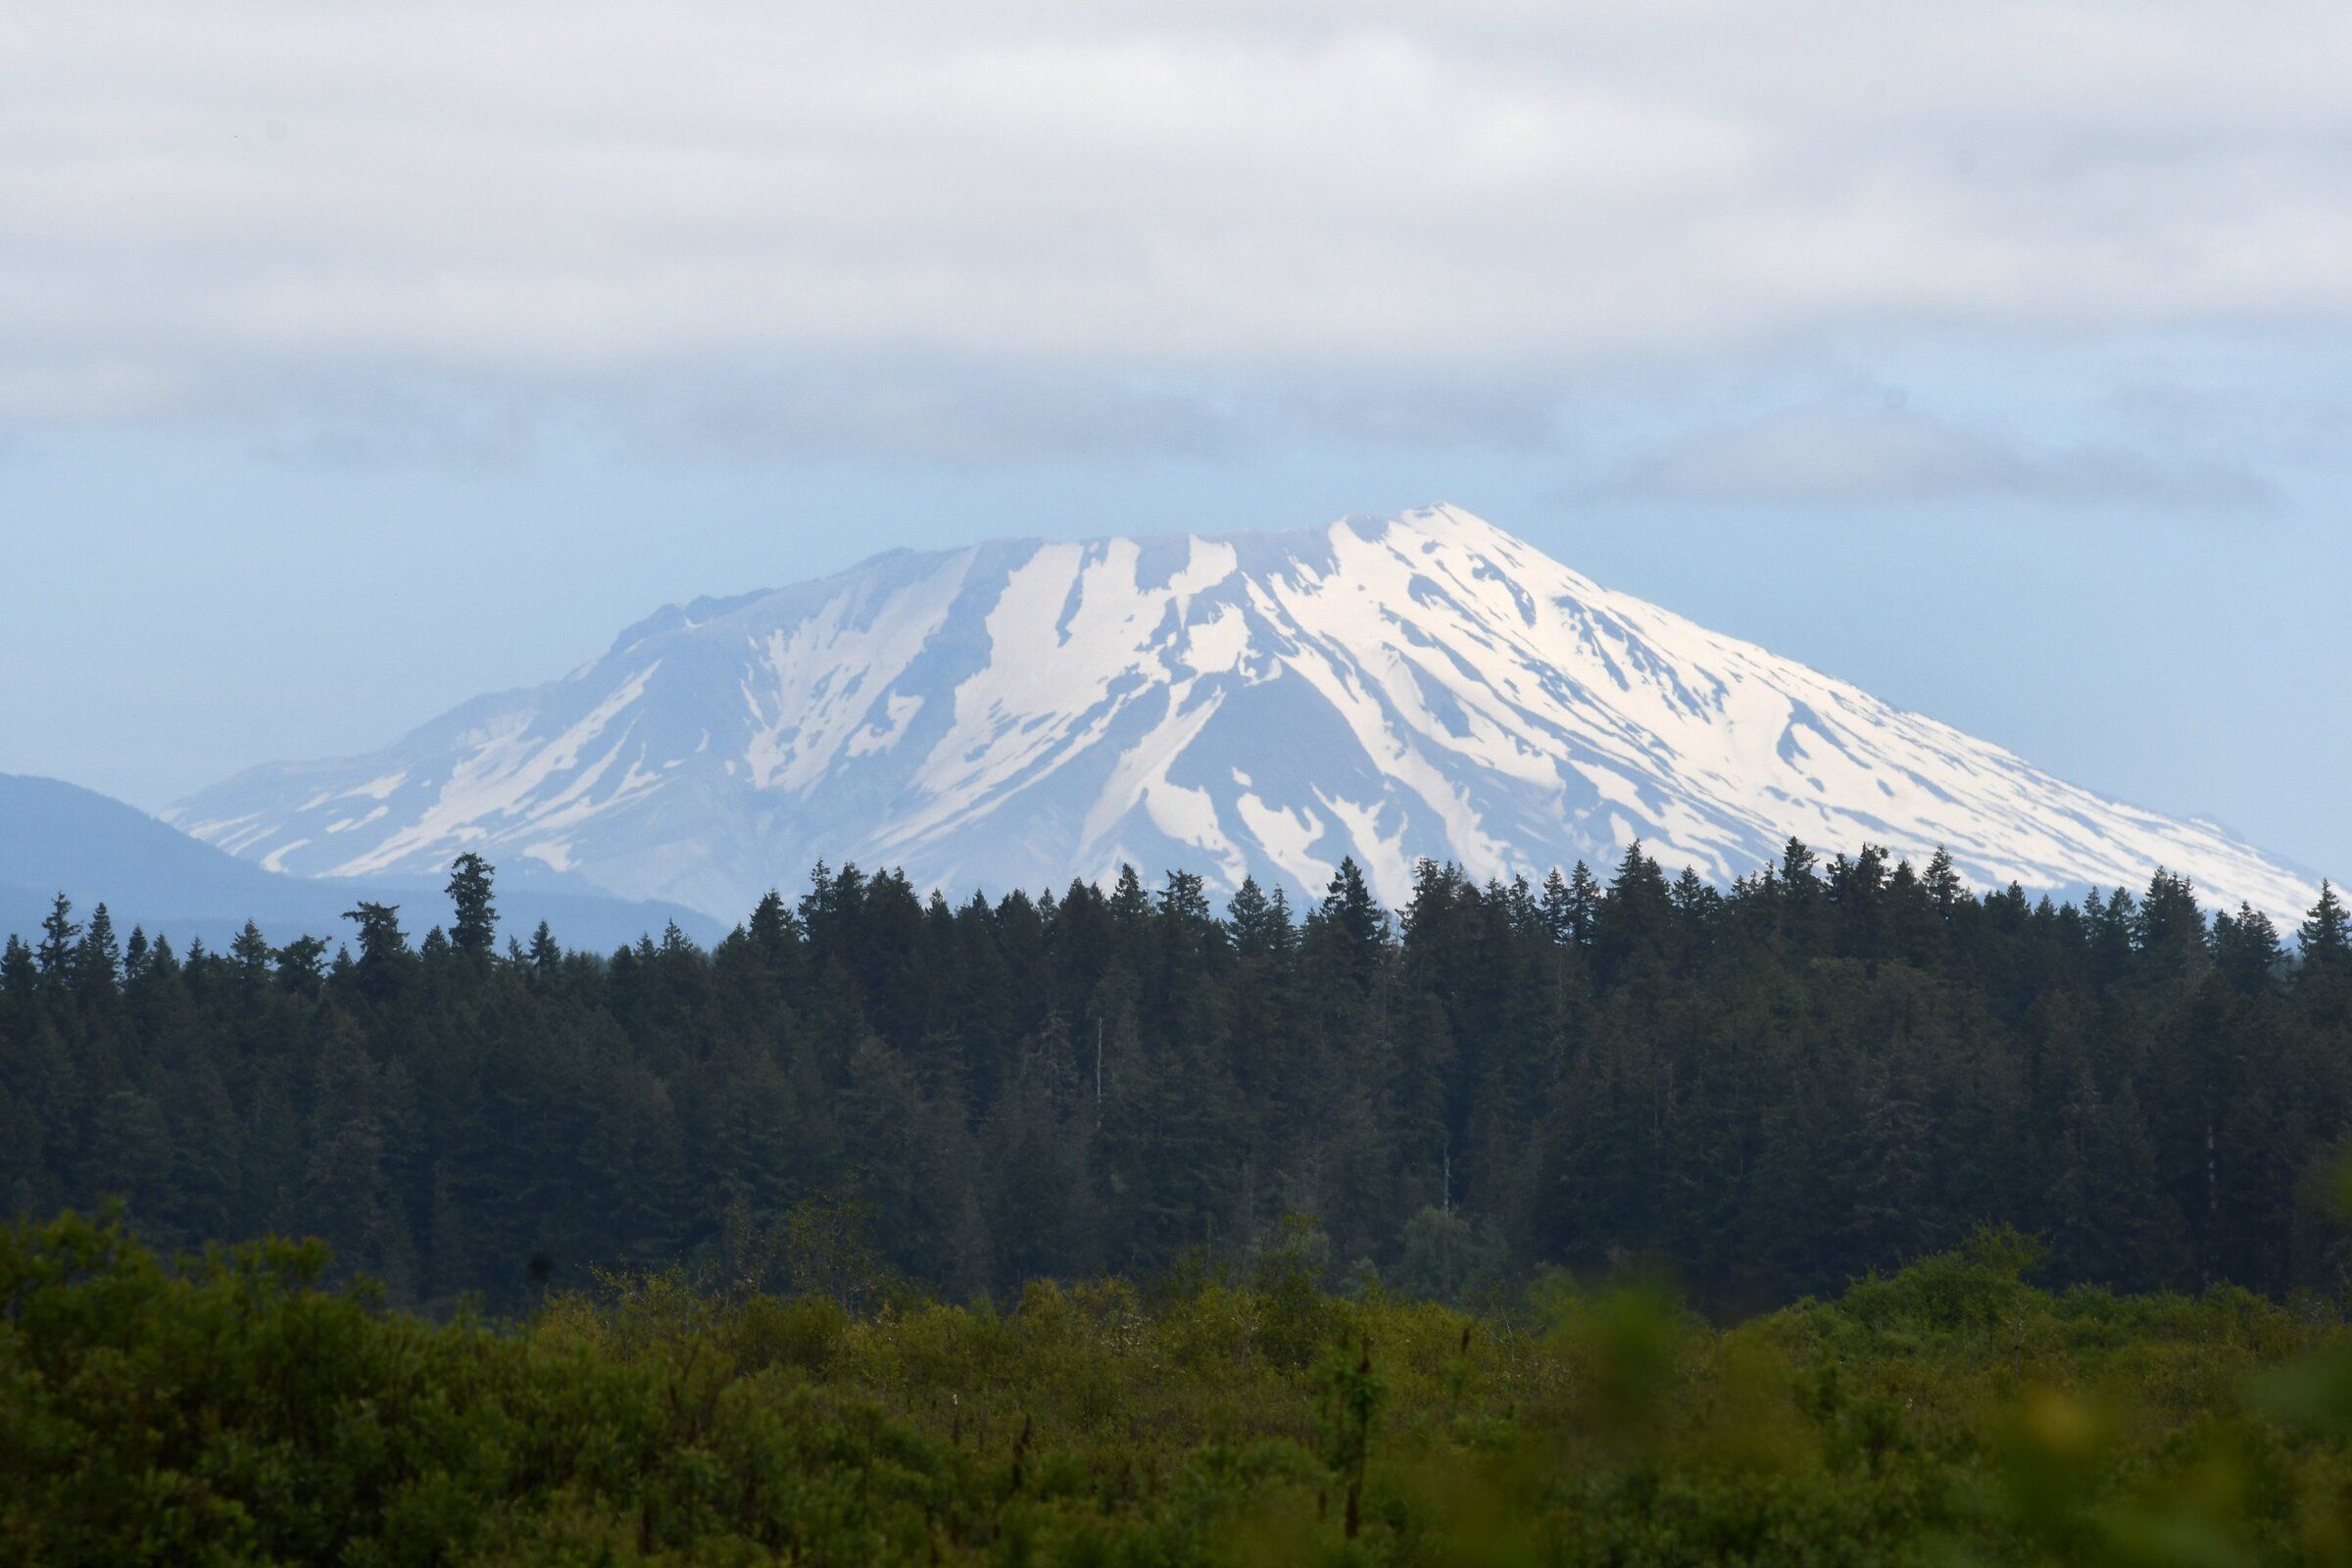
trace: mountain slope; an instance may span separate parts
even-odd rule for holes
[[[182,943],[192,936],[220,946],[251,919],[275,943],[306,933],[334,938],[351,930],[340,914],[362,899],[401,905],[403,923],[415,937],[448,918],[444,875],[383,876],[357,882],[320,882],[275,873],[200,843],[121,802],[58,780],[0,773],[0,933],[32,933],[60,891],[68,895],[82,917],[104,902],[119,931],[126,935],[134,923]],[[633,903],[549,878],[540,884],[502,875],[497,895],[505,931],[525,934],[544,918],[562,941],[602,951],[661,929],[671,919],[706,942],[724,931],[704,915],[675,906]]]
[[[1352,854],[1390,901],[1403,895],[1416,857],[1453,858],[1476,875],[1543,872],[1581,858],[1604,867],[1636,836],[1663,860],[1726,879],[1766,861],[1791,834],[1829,853],[1875,842],[1920,857],[1942,844],[1972,882],[2056,889],[2141,883],[2159,862],[2189,874],[2210,896],[2286,915],[2317,895],[2312,880],[2208,824],[2168,819],[2064,784],[2000,749],[1587,579],[1480,519],[1446,507],[1288,534],[1059,544],[998,542],[951,553],[891,553],[839,575],[777,591],[662,610],[564,680],[472,702],[368,759],[261,767],[197,794],[168,815],[195,836],[273,868],[343,875],[414,873],[470,847],[507,861],[523,856],[624,896],[667,898],[730,919],[818,859],[903,864],[920,885],[1007,887],[1186,865],[1232,886],[1246,873],[1314,892]]]

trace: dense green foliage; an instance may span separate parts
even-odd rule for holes
[[[661,1275],[550,1298],[523,1324],[431,1323],[318,1285],[322,1249],[270,1243],[166,1268],[116,1226],[71,1219],[0,1231],[0,1556],[11,1561],[138,1563],[1400,1563],[1507,1565],[2100,1563],[2231,1565],[2352,1561],[2352,1367],[2344,1326],[2225,1286],[2196,1297],[2120,1298],[2091,1287],[2050,1296],[2020,1281],[2031,1254],[2010,1233],[1720,1333],[1653,1295],[1540,1291],[1521,1312],[1477,1316],[1371,1291],[1349,1299],[1320,1294],[1297,1244],[1265,1249],[1250,1275],[1200,1269],[1157,1286],[1032,1284],[1008,1311],[897,1298],[858,1313],[824,1296],[702,1295]]]
[[[1368,1269],[1403,1292],[1461,1301],[1559,1265],[1591,1278],[1627,1264],[1665,1273],[1717,1315],[1756,1311],[1955,1244],[1983,1221],[2047,1236],[2052,1282],[2190,1290],[2228,1280],[2273,1296],[2337,1285],[2340,1234],[2309,1199],[2313,1173],[2337,1161],[2352,1099],[2352,944],[2332,894],[2305,924],[2294,952],[2252,910],[2208,917],[2178,878],[2066,906],[1963,890],[1940,858],[1922,872],[1870,852],[1825,865],[1794,844],[1780,866],[1722,893],[1630,851],[1606,886],[1582,870],[1542,887],[1479,885],[1433,864],[1393,918],[1349,864],[1302,920],[1250,885],[1219,916],[1193,876],[951,906],[892,876],[821,869],[797,906],[773,896],[710,954],[675,935],[602,957],[497,942],[489,869],[468,856],[452,878],[456,919],[413,947],[392,907],[355,909],[354,955],[312,941],[181,956],[61,906],[39,941],[0,956],[0,1207],[40,1214],[120,1193],[141,1237],[166,1248],[270,1233],[318,1235],[400,1302],[446,1310],[469,1292],[508,1311],[607,1269],[692,1262],[706,1277],[773,1288],[820,1285],[851,1266],[832,1243],[861,1217],[887,1267],[954,1299],[1011,1298],[1030,1278],[1156,1273],[1189,1252],[1247,1257],[1285,1215],[1307,1215],[1329,1240],[1331,1285]]]

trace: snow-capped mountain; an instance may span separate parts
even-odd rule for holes
[[[1662,861],[1723,880],[1772,859],[1791,834],[1829,854],[1875,842],[1921,858],[1942,845],[1972,883],[2052,889],[2142,884],[2159,863],[2190,876],[2208,899],[2291,916],[2317,898],[2314,882],[2211,825],[2142,811],[2059,781],[2003,750],[1590,580],[1473,515],[1445,507],[1294,533],[1069,543],[997,542],[950,553],[893,552],[817,582],[662,610],[564,680],[471,702],[367,759],[264,766],[198,793],[168,815],[192,835],[273,869],[340,877],[436,871],[467,848],[504,862],[538,861],[624,897],[670,900],[733,920],[771,886],[794,887],[815,860],[903,865],[919,886],[1003,889],[1186,866],[1230,887],[1248,873],[1315,894],[1349,855],[1390,902],[1404,896],[1416,858],[1454,858],[1475,875],[1544,872],[1582,858],[1603,870],[1637,837]]]

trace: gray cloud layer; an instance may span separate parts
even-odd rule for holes
[[[2064,506],[2118,505],[2142,510],[2256,512],[2272,508],[2278,499],[2273,485],[2241,469],[2191,458],[2161,459],[2130,448],[2091,444],[2033,446],[2010,442],[1949,422],[1897,410],[1863,412],[1815,406],[1690,433],[1631,467],[1597,493],[1617,498],[1804,506],[1897,503],[1935,499],[2011,499]]]
[[[808,365],[855,365],[858,398],[896,363],[976,367],[1056,380],[1269,373],[1335,386],[1356,376],[1509,377],[1615,358],[1713,352],[1861,318],[2056,328],[2352,318],[2350,8],[2293,0],[2248,16],[2223,4],[1872,6],[1685,0],[1404,5],[593,5],[20,4],[0,43],[0,419],[113,418],[197,408],[316,377],[408,376],[551,388],[726,368],[809,388]],[[914,401],[956,399],[954,373]]]

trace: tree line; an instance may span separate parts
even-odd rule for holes
[[[819,865],[797,902],[772,894],[708,953],[674,929],[606,956],[563,951],[547,930],[500,945],[491,867],[469,855],[453,868],[449,918],[413,943],[397,907],[362,904],[345,946],[309,936],[274,948],[252,926],[224,951],[173,948],[59,901],[36,940],[0,951],[0,1202],[35,1214],[119,1194],[143,1239],[165,1249],[271,1233],[318,1235],[403,1304],[516,1306],[604,1271],[688,1262],[752,1286],[808,1289],[871,1268],[959,1298],[1007,1298],[1031,1278],[1151,1273],[1311,1237],[1324,1273],[1459,1300],[1549,1271],[1660,1271],[1718,1313],[1754,1312],[1958,1244],[1984,1222],[2014,1225],[2047,1241],[2047,1278],[2147,1290],[2231,1282],[2274,1295],[2339,1287],[2346,1252],[2328,1197],[2352,1107],[2352,917],[2328,889],[2289,942],[2254,909],[2208,913],[2177,875],[2067,904],[1965,887],[1942,855],[1921,869],[1872,848],[1824,862],[1792,841],[1779,863],[1721,890],[1630,848],[1605,881],[1583,866],[1531,886],[1424,861],[1402,909],[1384,909],[1350,861],[1303,913],[1250,881],[1218,909],[1196,874],[950,903],[893,872]]]

